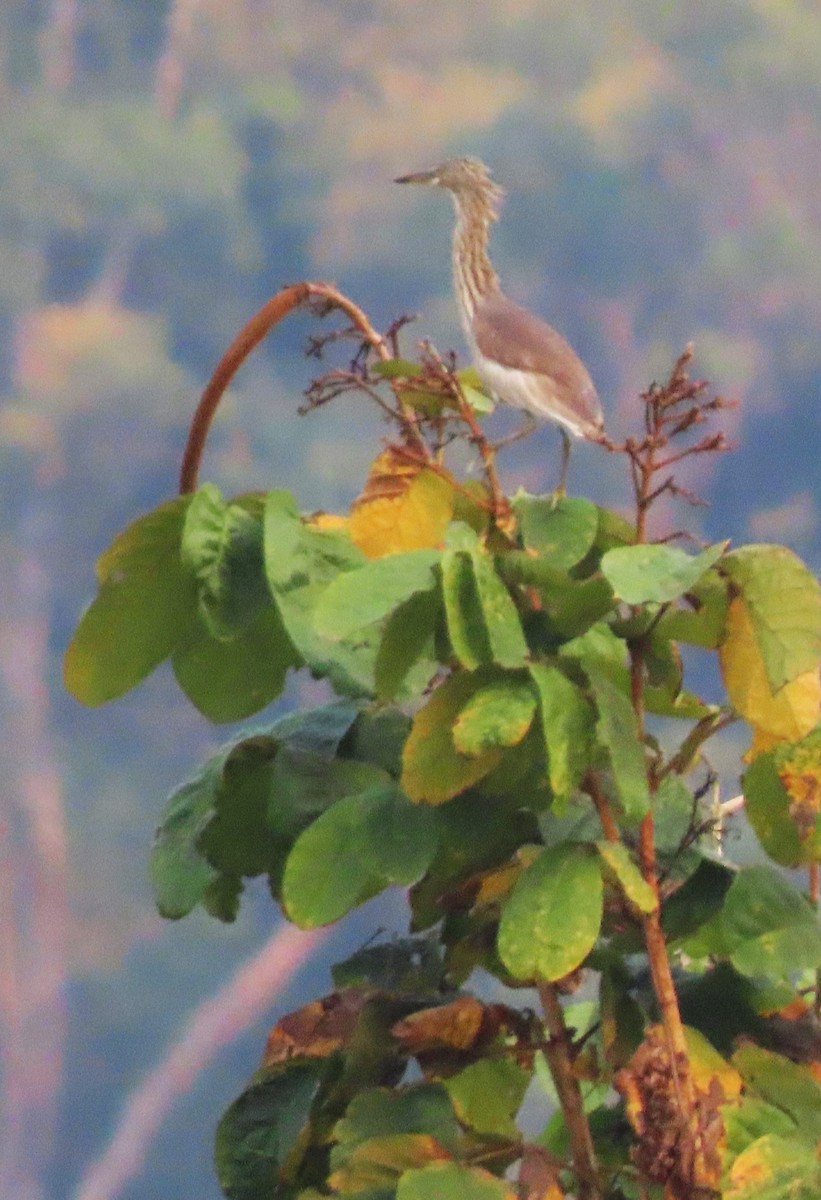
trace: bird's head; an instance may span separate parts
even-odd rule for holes
[[[486,165],[478,157],[454,157],[431,169],[398,177],[393,182],[421,184],[440,187],[450,191],[458,199],[480,198],[490,206],[494,213],[504,194],[502,189],[493,181]]]

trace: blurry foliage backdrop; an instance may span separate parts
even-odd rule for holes
[[[702,518],[705,536],[781,540],[820,567],[818,455],[821,426],[821,13],[813,0],[618,0],[415,0],[139,0],[5,0],[0,9],[0,485],[4,570],[0,579],[4,808],[0,830],[0,1194],[16,1200],[217,1197],[209,1162],[212,1123],[255,1063],[265,1001],[236,1016],[223,1042],[246,1030],[193,1082],[183,1059],[159,1133],[126,1104],[149,1070],[166,1062],[190,1015],[272,934],[272,911],[262,895],[233,930],[162,926],[152,911],[145,879],[148,840],[165,792],[223,734],[190,712],[166,674],[104,712],[82,711],[61,692],[60,657],[73,622],[93,590],[93,559],[125,521],[172,493],[187,421],[204,381],[238,326],[279,285],[302,278],[333,278],[383,326],[404,311],[422,314],[405,336],[463,350],[449,288],[449,205],[392,187],[390,178],[460,152],[484,156],[511,194],[493,247],[507,290],[559,325],[585,357],[602,393],[611,432],[623,435],[637,411],[635,396],[693,338],[700,370],[741,405],[729,419],[738,450],[693,484],[712,501]],[[357,494],[380,435],[379,419],[347,402],[303,420],[296,407],[315,366],[301,356],[308,321],[283,327],[243,370],[221,415],[203,473],[227,490],[290,486],[306,508],[341,506]],[[548,488],[558,455],[555,435],[544,431],[505,458],[506,484]],[[576,455],[570,486],[612,504],[624,496],[612,462],[592,447]],[[279,1007],[327,984],[324,950],[275,1002]],[[346,931],[353,946],[373,923],[401,920],[397,911],[369,910]],[[288,704],[312,694],[310,682],[294,680]]]

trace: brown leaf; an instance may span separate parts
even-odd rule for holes
[[[559,1184],[559,1175],[562,1164],[543,1148],[533,1144],[525,1144],[522,1156],[518,1182],[518,1191],[520,1200],[561,1200],[565,1195]]]
[[[821,744],[814,734],[796,747],[778,762],[777,769],[782,782],[790,797],[790,814],[797,827],[802,838],[810,837],[815,833],[817,817],[821,808]]]
[[[483,1029],[485,1006],[471,996],[461,996],[447,1004],[420,1010],[397,1022],[392,1028],[392,1035],[400,1042],[407,1053],[412,1055],[442,1049],[469,1050],[474,1046]]]
[[[323,1058],[328,1057],[348,1043],[357,1025],[366,997],[364,993],[354,989],[335,993],[310,1003],[282,1018],[269,1034],[263,1058],[263,1066],[269,1066],[300,1056]]]
[[[682,1124],[678,1094],[678,1080],[689,1065],[682,1059],[673,1071],[664,1029],[658,1025],[648,1028],[644,1039],[627,1065],[614,1076],[614,1084],[625,1100],[626,1114],[638,1138],[637,1144],[631,1149],[631,1157],[641,1172],[654,1182],[665,1185],[671,1200],[693,1200],[692,1181],[695,1144],[694,1131]],[[725,1132],[719,1106],[726,1100],[726,1090],[733,1091],[732,1079],[740,1079],[737,1072],[713,1051],[716,1058],[726,1070],[718,1070],[711,1056],[705,1052],[704,1060],[694,1072],[700,1138],[709,1175],[708,1183],[717,1188],[721,1169],[720,1143]]]

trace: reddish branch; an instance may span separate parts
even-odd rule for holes
[[[718,397],[705,398],[706,383],[689,379],[687,369],[694,349],[689,345],[677,361],[666,384],[654,384],[642,397],[645,408],[645,436],[640,440],[628,439],[622,448],[629,456],[636,508],[636,543],[647,541],[647,519],[653,503],[666,492],[698,503],[698,499],[675,483],[671,475],[657,485],[656,476],[689,456],[724,450],[727,444],[722,433],[707,436],[680,449],[670,449],[671,442],[704,422],[709,413],[728,405]],[[659,1004],[680,1120],[680,1144],[691,1156],[692,1188],[709,1187],[709,1174],[695,1086],[689,1063],[688,1051],[658,905],[654,912],[642,915],[642,926],[654,991]],[[631,698],[639,739],[645,740],[645,710],[646,644],[640,637],[630,643]],[[653,814],[651,808],[641,824],[639,840],[639,859],[643,877],[660,900]],[[697,745],[714,731],[719,723],[713,715],[694,730],[693,740]],[[650,794],[654,794],[663,772],[655,768],[649,772]],[[675,767],[683,764],[681,755]]]
[[[590,770],[583,783],[583,790],[593,799],[606,840],[612,844],[621,841],[617,824],[596,772]]]
[[[384,362],[397,356],[396,334],[406,318],[392,325],[385,336],[376,331],[363,310],[331,284],[303,282],[281,289],[240,330],[217,365],[201,397],[190,426],[181,466],[179,489],[182,495],[195,490],[206,440],[220,400],[239,367],[269,331],[294,309],[308,305],[321,317],[338,308],[351,320],[352,330],[312,338],[309,353],[319,355],[328,342],[353,333],[362,343],[350,371],[332,371],[312,383],[307,393],[308,401],[301,411],[315,408],[349,391],[359,391],[369,396],[400,428],[402,443],[395,448],[409,460],[449,476],[439,461],[444,443],[457,434],[445,433],[448,419],[436,416],[426,422],[434,431],[427,441],[422,431],[426,424],[405,397],[410,382],[399,378],[390,380],[395,399],[394,408],[375,393],[375,381],[368,378],[367,354],[372,351]],[[423,375],[410,381],[441,395],[455,407],[459,419],[479,451],[490,494],[489,509],[500,531],[510,534],[514,521],[496,472],[494,452],[463,393],[458,377],[431,348],[427,348]],[[483,506],[483,499],[473,496],[474,501]]]
[[[332,285],[320,282],[301,282],[283,289],[265,303],[237,334],[218,364],[202,395],[191,423],[181,466],[179,490],[182,495],[195,490],[201,461],[209,430],[219,403],[228,385],[245,359],[273,327],[294,309],[313,301],[324,311],[338,309],[346,314],[366,345],[374,350],[384,362],[392,357],[392,352],[384,337],[375,330],[363,310]]]
[[[573,1068],[573,1047],[570,1032],[566,1024],[556,984],[542,983],[537,986],[544,1013],[546,1028],[550,1036],[545,1049],[545,1053],[561,1107],[570,1142],[572,1159],[577,1180],[579,1200],[600,1200],[603,1192],[590,1126],[585,1112],[580,1084]]]

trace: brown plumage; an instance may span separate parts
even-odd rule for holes
[[[400,177],[395,182],[426,184],[446,189],[452,196],[456,212],[452,254],[454,282],[462,323],[477,369],[488,389],[500,400],[539,418],[558,422],[569,450],[566,432],[596,440],[603,431],[603,417],[598,395],[586,368],[567,341],[545,321],[504,296],[487,252],[490,224],[498,218],[498,205],[504,193],[491,179],[487,166],[475,157],[453,158],[430,170]]]

